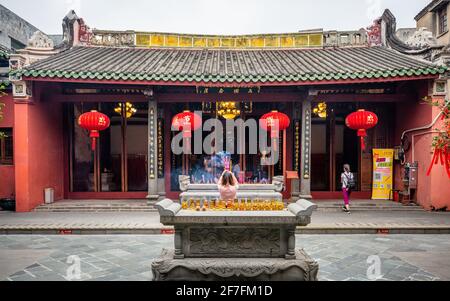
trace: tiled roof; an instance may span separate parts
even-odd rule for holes
[[[383,47],[375,47],[324,49],[262,49],[258,50],[208,49],[117,48],[107,47],[76,47],[44,60],[34,63],[15,74],[30,78],[45,78],[76,79],[167,82],[204,83],[214,84],[229,83],[249,84],[256,83],[265,84],[276,83],[318,81],[330,81],[385,78],[411,76],[423,76],[440,74],[446,72],[446,67],[425,62]]]

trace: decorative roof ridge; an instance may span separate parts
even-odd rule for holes
[[[439,46],[429,46],[421,47],[411,46],[407,44],[400,40],[396,34],[397,29],[396,18],[389,9],[386,9],[381,17],[378,22],[384,23],[385,37],[385,44],[395,50],[401,53],[411,55],[423,55],[429,52],[433,49],[439,49]]]
[[[227,51],[245,51],[243,52],[252,51],[278,51],[282,52],[303,51],[330,51],[334,50],[338,51],[343,50],[361,49],[380,48],[389,49],[391,48],[382,45],[376,46],[363,45],[347,46],[330,46],[310,47],[306,48],[300,47],[291,47],[287,48],[277,47],[246,48],[232,47],[227,48],[201,47],[168,47],[152,46],[148,47],[138,46],[119,46],[115,45],[113,46],[105,45],[76,45],[66,49],[62,52],[68,51],[72,49],[79,48],[97,48],[120,49],[125,49],[148,50],[161,50],[184,51],[220,51],[218,52]]]

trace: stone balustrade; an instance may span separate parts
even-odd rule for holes
[[[237,193],[237,199],[242,200],[271,200],[282,201],[283,198],[281,193],[284,188],[284,177],[280,176],[278,177],[274,177],[272,184],[240,184]],[[180,201],[198,200],[202,202],[205,200],[218,200],[220,197],[217,184],[194,184],[190,183],[190,176],[180,176],[180,188],[182,192],[180,195]]]

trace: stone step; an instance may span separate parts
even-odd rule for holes
[[[61,229],[57,227],[51,227],[43,225],[35,226],[0,226],[0,235],[20,235],[24,234],[33,235],[59,235],[63,234],[68,235],[135,235],[173,235],[174,231],[172,227],[121,227],[117,228],[107,227],[75,227],[65,226]],[[349,235],[373,234],[384,234],[382,235],[390,234],[394,235],[399,234],[450,234],[450,225],[426,225],[404,226],[400,225],[358,226],[343,226],[321,225],[304,227],[298,227],[295,234],[302,234],[315,235],[319,234],[326,235],[351,234]]]
[[[38,208],[85,208],[109,208],[113,209],[130,208],[152,208],[154,207],[149,205],[123,206],[119,206],[99,205],[85,205],[81,206],[67,205],[43,205],[36,208]]]
[[[38,212],[158,212],[152,205],[125,205],[121,204],[101,205],[97,205],[87,204],[83,205],[61,204],[53,204],[49,205],[42,205],[38,207],[33,211]]]
[[[139,206],[133,207],[79,207],[81,206],[73,207],[56,206],[54,207],[39,207],[35,209],[35,212],[158,212],[155,208],[149,206],[137,207]],[[355,211],[408,211],[408,212],[415,211],[423,211],[422,207],[385,207],[379,206],[375,207],[371,206],[352,206],[350,210]],[[316,211],[327,212],[336,212],[341,211],[342,205],[336,205],[338,206],[320,207]]]
[[[157,212],[157,210],[153,209],[98,209],[94,208],[78,209],[69,209],[60,208],[56,209],[36,209],[35,212],[88,212],[138,212]]]
[[[416,204],[412,203],[405,205],[401,203],[395,202],[391,202],[387,201],[379,202],[373,201],[375,202],[367,201],[351,201],[350,203],[355,206],[357,205],[364,206],[370,206],[374,207],[379,206],[402,207],[421,207]],[[342,201],[336,201],[332,202],[326,201],[323,202],[319,200],[315,201],[313,199],[313,202],[320,206],[333,206],[340,205],[344,202]]]
[[[404,205],[400,203],[390,202],[375,203],[363,202],[355,202],[350,204],[352,211],[385,211],[383,210],[392,211],[425,211],[422,207],[415,204]],[[326,202],[322,203],[320,202],[316,202],[319,211],[340,211],[343,205],[343,202]]]
[[[372,212],[376,211],[397,212],[422,212],[425,210],[423,209],[411,209],[391,208],[363,208],[351,207],[351,212]],[[337,208],[318,208],[317,211],[320,212],[340,212],[342,211],[341,207]]]
[[[41,205],[34,210],[36,212],[157,212],[153,205],[154,204],[140,203],[101,203],[99,204],[94,202],[86,203],[73,203],[62,202],[58,203]],[[414,204],[412,205],[402,205],[401,203],[387,202],[356,201],[350,204],[352,211],[423,211],[423,208]],[[332,212],[341,211],[342,206],[342,202],[337,201],[333,202],[327,201],[328,202],[315,201],[318,206],[318,211],[327,212]]]

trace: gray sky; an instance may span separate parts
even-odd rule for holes
[[[78,15],[84,18],[87,24],[93,28],[115,30],[134,30],[184,33],[231,34],[279,33],[318,28],[343,30],[358,29],[370,25],[373,19],[381,15],[384,8],[389,8],[397,18],[398,27],[415,27],[414,16],[432,0],[225,0],[91,0],[0,0],[0,4],[5,6],[48,34],[61,34],[61,20],[70,9],[75,9]]]

